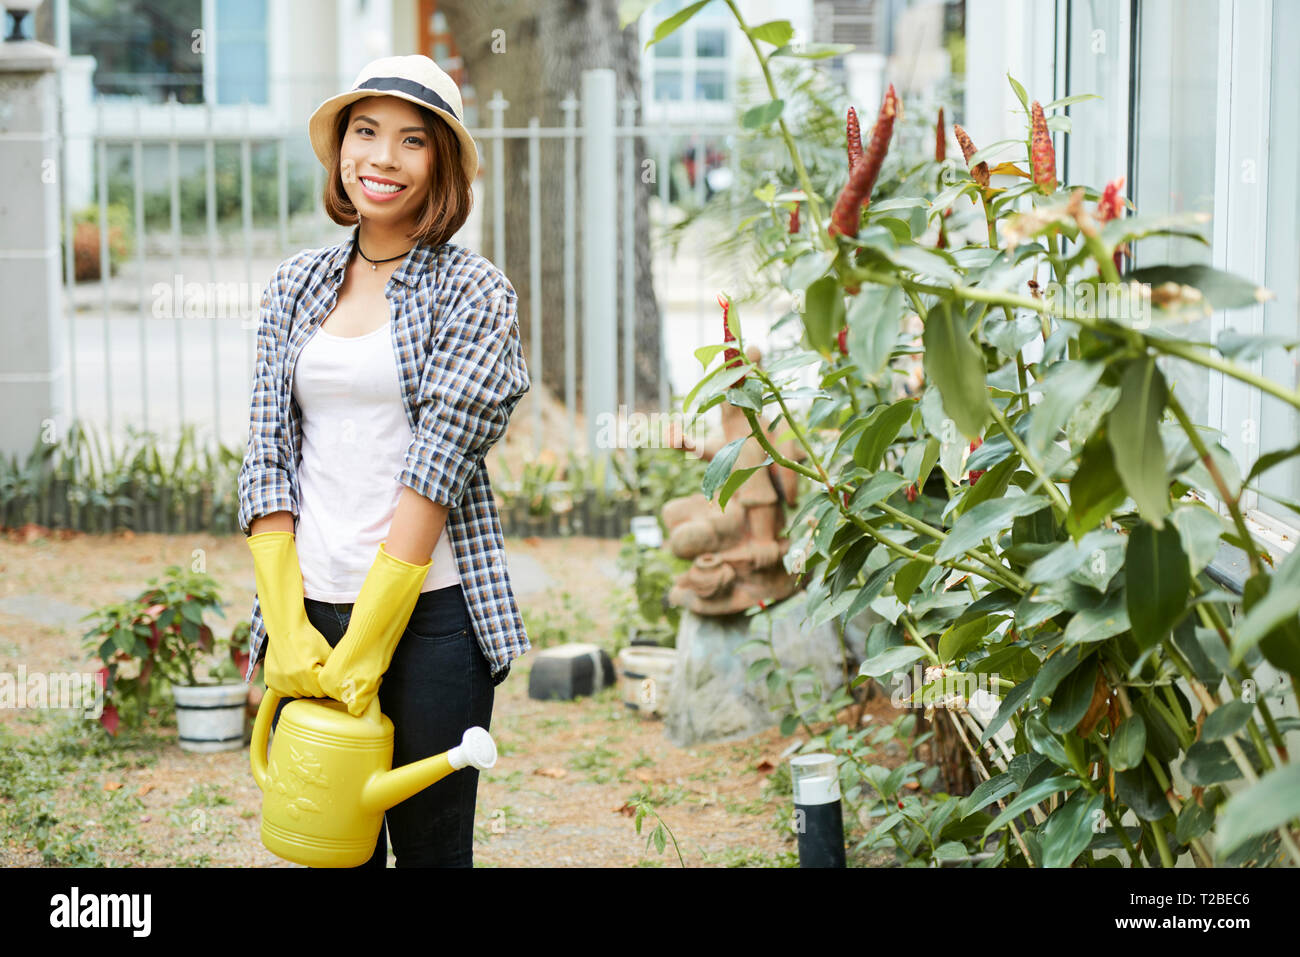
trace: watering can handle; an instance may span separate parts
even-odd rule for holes
[[[282,695],[268,687],[261,702],[254,726],[250,747],[250,754],[252,771],[259,789],[265,791],[268,783],[267,746],[271,723]]]

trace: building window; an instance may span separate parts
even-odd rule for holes
[[[1269,144],[1264,285],[1277,297],[1263,305],[1263,333],[1295,340],[1300,338],[1300,196],[1296,181],[1295,160],[1300,144],[1300,106],[1292,93],[1300,87],[1300,62],[1289,40],[1300,32],[1300,4],[1273,3],[1270,115],[1268,120]],[[1293,459],[1262,474],[1257,481],[1259,492],[1257,509],[1289,525],[1296,525],[1300,499],[1300,463]],[[1300,416],[1295,409],[1270,396],[1263,396],[1260,411],[1260,455],[1294,446],[1300,438]],[[1296,354],[1279,348],[1266,353],[1261,362],[1261,375],[1294,389],[1300,382]]]
[[[729,95],[728,83],[731,21],[725,4],[715,2],[698,13],[671,35],[649,48],[649,57],[643,60],[646,67],[646,76],[651,77],[654,100],[660,102],[725,102]],[[684,0],[666,0],[656,6],[651,26],[673,15],[685,6]]]
[[[96,95],[140,98],[159,104],[173,97],[180,103],[203,103],[203,54],[194,51],[194,31],[202,27],[202,0],[68,0],[70,52],[74,55],[91,55],[97,59],[93,82]]]
[[[1214,214],[1216,138],[1214,112],[1219,81],[1217,0],[1156,0],[1141,6],[1135,104],[1135,187],[1131,198],[1143,216],[1195,212]],[[1194,422],[1211,425],[1210,374],[1204,367],[1179,360],[1162,360],[1162,367],[1169,380],[1179,385],[1180,400]],[[1135,266],[1162,264],[1211,264],[1211,246],[1180,237],[1149,237],[1134,245]],[[1210,331],[1209,318],[1181,328],[1186,336],[1203,341]],[[1208,242],[1212,237],[1212,223],[1207,223],[1202,233]]]
[[[245,102],[264,105],[268,102],[267,49],[268,27],[267,0],[224,0],[216,5],[216,71],[217,103],[235,105]]]

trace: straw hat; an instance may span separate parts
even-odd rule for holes
[[[430,110],[442,118],[455,133],[460,143],[462,164],[470,182],[474,181],[478,167],[478,154],[474,139],[462,123],[463,105],[459,89],[449,75],[423,54],[379,58],[362,69],[349,91],[326,99],[315,111],[308,122],[312,147],[324,166],[329,169],[339,147],[335,137],[335,129],[339,113],[357,100],[376,95],[395,96]]]

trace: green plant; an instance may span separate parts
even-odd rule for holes
[[[676,557],[664,549],[641,546],[630,533],[622,539],[616,563],[619,570],[633,574],[634,601],[619,607],[614,629],[617,648],[630,641],[632,632],[654,635],[660,645],[673,648],[682,610],[667,603],[667,596],[677,576],[690,567],[690,562]]]
[[[1257,305],[1269,292],[1211,267],[1153,265],[1120,273],[1126,251],[1148,237],[1177,236],[1204,242],[1202,217],[1117,215],[1117,191],[1058,184],[1049,132],[1070,133],[1066,107],[1091,97],[1074,96],[1040,106],[1011,78],[1026,119],[1026,137],[966,153],[965,162],[904,154],[877,130],[903,186],[886,200],[864,182],[837,193],[816,188],[791,130],[769,60],[820,52],[789,46],[794,31],[785,20],[751,27],[727,0],[761,67],[771,101],[748,114],[787,147],[792,175],[761,196],[771,213],[746,225],[767,256],[770,287],[796,294],[802,348],[762,369],[748,363],[736,309],[727,322],[736,339],[697,350],[705,373],[683,404],[695,413],[727,400],[741,409],[770,457],[809,481],[790,526],[811,584],[807,614],[849,620],[869,606],[886,619],[853,684],[904,677],[919,662],[931,669],[918,693],[946,675],[991,676],[997,714],[979,723],[961,706],[935,709],[934,747],[961,751],[985,779],[968,798],[906,796],[890,829],[908,860],[956,859],[958,834],[970,860],[990,850],[1007,866],[1107,866],[1120,854],[1129,866],[1171,866],[1187,854],[1196,865],[1300,863],[1294,828],[1300,817],[1300,789],[1283,736],[1296,723],[1277,717],[1253,674],[1264,664],[1300,676],[1300,552],[1275,564],[1243,520],[1241,498],[1260,474],[1300,456],[1300,446],[1261,457],[1243,477],[1218,436],[1192,423],[1160,365],[1171,357],[1206,368],[1297,410],[1300,393],[1241,364],[1243,356],[1296,345],[1238,333],[1204,344],[1170,334],[1179,322]],[[1238,613],[1205,571],[1221,541],[1241,549],[1251,570]],[[875,786],[861,735],[838,724],[815,743],[836,752],[878,795],[898,793],[887,775]],[[808,458],[797,463],[769,444],[755,417],[770,404],[777,408]],[[727,448],[710,463],[701,488],[724,505],[739,480]],[[822,375],[809,413],[795,415],[790,372],[814,362]],[[796,187],[808,227],[792,235],[782,213]],[[791,699],[783,728],[805,725],[816,709]],[[771,685],[794,679],[770,661],[757,669]],[[988,739],[1006,729],[1010,760]],[[837,195],[841,200],[833,234],[826,226]],[[1001,800],[1006,807],[984,822],[985,807]],[[1206,504],[1211,495],[1224,504],[1227,520]],[[724,357],[729,346],[742,358],[732,369]],[[943,249],[935,217],[947,218]],[[655,43],[686,18],[657,30]]]
[[[215,580],[205,573],[188,572],[171,565],[162,580],[150,580],[151,587],[129,601],[104,605],[85,616],[93,625],[84,635],[86,649],[105,663],[98,673],[105,687],[106,704],[100,721],[110,734],[116,734],[120,722],[137,725],[143,721],[147,708],[163,702],[160,683],[153,681],[155,670],[169,682],[189,686],[205,683],[234,682],[240,679],[239,663],[247,658],[248,622],[241,622],[227,640],[216,639],[210,626],[204,622],[205,612],[224,617]]]

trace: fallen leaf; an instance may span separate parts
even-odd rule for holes
[[[539,768],[534,770],[534,774],[555,779],[564,778],[567,774],[567,770],[563,768]]]
[[[620,813],[626,816],[631,817],[635,816],[635,809],[629,804],[625,802],[621,807],[613,809],[615,813]]]
[[[915,781],[906,781],[903,786],[907,789],[913,791],[919,790],[920,786],[919,782]]]
[[[758,773],[768,774],[774,771],[776,767],[775,763],[769,758],[764,757],[756,766],[755,769]]]
[[[648,783],[654,780],[652,775],[643,769],[639,769],[634,773],[637,780]]]
[[[102,790],[109,791],[115,791],[119,789],[123,786],[121,782],[110,781],[105,783]]]
[[[144,784],[137,790],[136,795],[138,797],[143,797],[156,787],[154,784]]]

